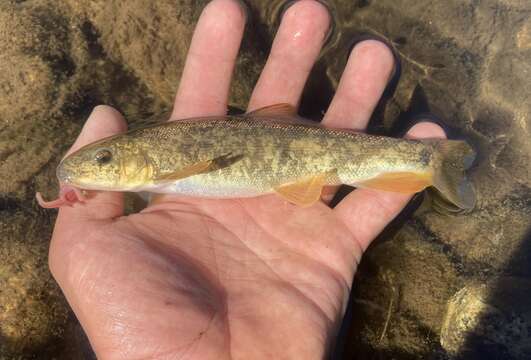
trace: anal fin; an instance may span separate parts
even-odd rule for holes
[[[384,173],[372,178],[356,184],[361,187],[400,193],[412,194],[421,191],[427,187],[432,185],[432,176],[430,173],[402,172],[394,172],[392,173]]]
[[[329,173],[323,173],[296,182],[283,185],[274,188],[275,192],[280,196],[290,202],[302,207],[310,206],[320,200],[322,189],[326,184]]]

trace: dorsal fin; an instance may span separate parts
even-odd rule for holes
[[[245,115],[260,116],[297,116],[297,111],[295,107],[290,104],[286,103],[277,104],[271,105],[254,110]]]

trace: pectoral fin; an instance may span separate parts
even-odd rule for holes
[[[210,170],[214,163],[214,160],[205,160],[207,161],[202,161],[191,165],[173,172],[164,173],[158,176],[154,179],[156,183],[163,182],[170,182],[185,178],[191,176],[206,172]]]
[[[329,174],[323,173],[297,182],[279,186],[274,188],[276,193],[288,201],[302,207],[306,207],[311,205],[318,201],[320,198],[322,190],[326,183]]]
[[[243,154],[235,154],[229,153],[224,155],[223,155],[216,158],[198,162],[185,167],[176,171],[158,175],[154,180],[155,183],[164,183],[171,182],[195,175],[221,169],[230,166],[243,158]]]
[[[431,185],[432,185],[432,176],[430,173],[400,172],[396,172],[394,173],[387,173],[381,174],[375,177],[356,184],[360,187],[370,188],[380,190],[410,194],[418,192]]]
[[[276,104],[260,108],[250,112],[246,115],[263,116],[295,116],[297,113],[296,109],[292,105],[285,103],[279,103],[281,104]]]

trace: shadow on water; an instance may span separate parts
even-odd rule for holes
[[[449,339],[461,345],[455,355],[455,359],[488,360],[508,359],[507,360],[531,359],[531,227],[529,227],[520,247],[515,251],[498,276],[490,280],[483,282],[478,285],[472,285],[460,291],[463,295],[456,303],[456,308],[450,320],[455,325],[450,329],[465,336],[462,342],[457,339]],[[479,317],[469,317],[467,313],[479,311]],[[477,301],[481,302],[480,309],[475,308]],[[527,208],[531,209],[530,203]]]
[[[437,72],[449,64],[444,71],[453,74],[451,81],[443,84],[442,97],[453,91],[459,96],[475,94],[467,88],[461,91],[462,79],[473,83],[474,73],[460,72],[459,67],[464,64],[465,70],[475,71],[481,64],[467,48],[465,62],[453,64],[454,59],[459,59],[458,46],[446,38],[425,48],[412,46],[411,43],[421,44],[427,35],[440,37],[433,28],[422,23],[426,19],[412,20],[390,6],[387,12],[379,11],[382,2],[363,0],[328,0],[334,19],[335,31],[325,52],[313,69],[302,97],[300,113],[304,116],[316,120],[321,118],[332,99],[337,79],[345,65],[349,44],[356,35],[376,29],[383,34],[393,34],[393,42],[399,46],[408,47],[408,54],[435,53],[439,57],[434,60],[426,55],[422,62],[410,58],[408,73],[410,83],[414,85],[408,108],[398,111],[398,118],[388,127],[384,122],[394,89],[390,90],[376,108],[370,122],[369,133],[401,136],[430,109],[426,93],[432,95],[435,87],[429,88],[431,78],[422,72]],[[519,249],[515,252],[495,279],[475,282],[467,287],[478,292],[468,292],[489,306],[465,328],[456,326],[452,328],[460,345],[454,357],[465,359],[507,359],[530,358],[531,316],[527,302],[531,297],[531,242],[531,229],[528,229]],[[363,320],[370,329],[379,331],[378,317],[365,314],[359,308],[359,283],[368,279],[378,270],[366,259],[360,264],[358,276],[354,284],[348,307],[332,358],[337,359],[447,359],[454,355],[445,352],[441,346],[438,334],[410,312],[403,315],[410,322],[416,324],[418,333],[410,336],[410,340],[425,341],[430,349],[423,353],[402,344],[392,343],[389,347],[376,349],[378,341],[367,341],[363,336],[364,329],[356,328]],[[143,85],[120,64],[109,61],[110,77],[104,84],[95,84],[66,102],[65,113],[85,118],[85,111],[105,98],[113,105],[121,103],[113,95],[129,91],[132,86],[143,89]],[[261,50],[261,55],[266,56],[270,46],[273,33],[271,23],[279,22],[283,0],[247,0],[250,6],[251,17],[255,19],[244,40],[244,48],[248,42]],[[386,244],[393,239],[424,203],[424,195],[417,195],[378,237],[371,246]],[[87,340],[77,322],[72,318],[71,325],[65,331],[65,343],[73,344],[77,351],[76,356],[69,353],[64,358],[94,359]],[[82,24],[82,33],[86,37],[90,56],[97,58],[106,57],[97,29],[88,21]],[[45,348],[37,347],[31,350],[31,358],[56,358],[57,349],[54,338]],[[65,76],[76,70],[68,57],[51,59],[53,67],[65,68]],[[12,211],[21,205],[13,198],[0,199],[0,210]],[[440,123],[451,138],[462,138],[462,129]],[[531,209],[531,200],[518,195],[508,202],[521,202],[518,206]],[[138,108],[152,108],[151,101],[138,96],[134,101]],[[466,319],[467,308],[462,306],[453,322],[458,325]],[[449,101],[450,106],[443,108],[455,114],[464,110]],[[343,187],[335,203],[353,189]],[[461,118],[452,122],[456,126],[464,126]],[[408,25],[403,27],[393,26],[393,20]],[[0,344],[11,341],[0,334]],[[434,12],[431,16],[435,19],[441,15]],[[424,77],[419,81],[417,72]],[[476,120],[475,127],[482,125]]]
[[[326,66],[323,62],[319,61],[312,70],[301,99],[300,115],[306,118],[318,121],[322,118],[332,99],[334,94],[334,90],[333,86],[326,75]]]

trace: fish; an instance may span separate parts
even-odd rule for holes
[[[37,197],[42,207],[58,207],[86,201],[84,195],[86,190],[141,192],[215,198],[235,198],[252,197],[273,193],[298,206],[307,207],[319,201],[324,187],[346,184],[359,188],[366,188],[398,193],[413,194],[432,186],[446,200],[460,209],[473,209],[475,202],[474,188],[465,175],[475,156],[473,149],[463,140],[427,139],[417,140],[370,135],[345,129],[327,128],[315,122],[298,117],[294,108],[287,104],[277,104],[236,116],[213,116],[172,121],[136,129],[88,144],[63,159],[57,167],[57,178],[62,186],[59,200],[45,201],[39,193]]]

